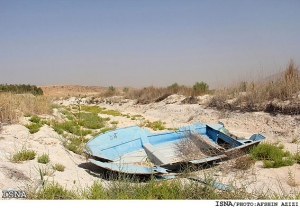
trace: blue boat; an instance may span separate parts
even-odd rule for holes
[[[172,131],[152,134],[148,131],[137,126],[133,126],[112,130],[98,135],[90,140],[86,145],[84,149],[89,158],[89,161],[102,168],[107,170],[130,174],[145,175],[155,175],[159,176],[176,174],[183,165],[200,165],[211,164],[237,156],[240,152],[244,153],[250,147],[257,144],[266,138],[260,134],[253,134],[249,139],[239,138],[231,134],[224,128],[224,124],[220,122],[217,124],[205,124],[196,122],[195,124],[179,128],[177,131]]]

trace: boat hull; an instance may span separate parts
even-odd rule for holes
[[[172,131],[154,134],[137,126],[134,126],[113,130],[97,136],[92,139],[86,144],[85,151],[90,158],[89,161],[98,166],[107,170],[131,174],[152,175],[163,175],[179,171],[183,166],[190,165],[197,165],[214,164],[223,160],[229,159],[240,154],[244,154],[248,149],[262,141],[265,137],[260,134],[254,134],[248,139],[239,140],[237,137],[229,135],[224,132],[224,125],[220,122],[217,124],[210,124],[196,123],[193,125],[182,127],[176,131]]]

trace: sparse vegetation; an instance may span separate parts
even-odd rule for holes
[[[52,125],[52,127],[57,133],[62,135],[65,132],[76,135],[77,136],[85,136],[93,132],[90,130],[83,130],[77,125],[75,121],[66,121],[64,122],[54,122]]]
[[[29,150],[25,148],[23,148],[23,149],[19,151],[15,154],[12,156],[11,161],[14,162],[19,162],[23,161],[32,160],[35,158],[36,154],[36,152],[32,150]]]
[[[37,158],[39,164],[40,163],[46,164],[50,162],[50,160],[49,155],[44,153],[45,154],[43,154]]]
[[[65,170],[65,166],[59,163],[57,163],[53,165],[52,168],[57,171],[63,172]]]
[[[132,115],[131,118],[131,120],[144,119],[142,115]],[[130,118],[130,117],[131,116],[127,117]]]
[[[43,125],[45,124],[50,125],[50,122],[42,119],[37,116],[34,116],[29,119],[30,122],[32,123],[28,124],[27,124],[24,126],[28,128],[30,133],[32,134],[38,132]]]
[[[64,138],[66,139],[63,142],[64,147],[69,150],[77,154],[83,154],[83,148],[86,143],[87,142],[90,140],[83,137],[69,136]]]
[[[62,122],[52,121],[51,126],[56,132],[64,137],[63,142],[64,147],[69,150],[77,154],[82,154],[85,143],[89,140],[86,136],[88,135],[95,136],[99,134],[115,128],[118,123],[119,122],[115,121],[110,122],[115,126],[113,127],[106,127],[106,122],[110,120],[110,118],[103,118],[97,115],[101,113],[103,114],[114,115],[121,115],[120,111],[108,110],[95,106],[76,105],[71,107],[68,109],[61,109],[60,111],[65,115],[68,120]]]
[[[42,124],[36,123],[31,123],[33,124],[28,124],[24,126],[28,128],[30,133],[32,134],[38,132],[42,126]]]
[[[145,126],[150,128],[154,130],[155,131],[160,130],[164,130],[165,128],[164,124],[165,124],[164,122],[160,121],[153,121],[155,122],[146,121],[146,122]]]

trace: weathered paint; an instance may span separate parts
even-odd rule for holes
[[[197,165],[201,164],[217,162],[224,159],[227,157],[225,153],[229,153],[230,151],[247,148],[258,143],[266,137],[259,134],[252,135],[249,139],[237,140],[236,137],[229,136],[220,130],[225,126],[220,122],[217,124],[210,124],[196,123],[193,125],[185,126],[174,132],[166,132],[153,134],[148,131],[137,126],[116,129],[97,136],[92,139],[86,144],[85,151],[88,155],[92,156],[98,160],[90,159],[91,162],[103,168],[114,171],[135,174],[158,174],[167,173],[169,168],[172,171],[180,168],[181,164],[188,163]],[[205,143],[214,148],[219,148],[221,154],[216,156],[196,159],[189,161],[183,161],[178,158],[175,151],[175,144],[182,139],[186,138],[191,134],[197,134],[202,136],[204,143],[202,144],[197,142],[197,145],[203,145]],[[226,144],[226,149],[220,146],[220,144]]]

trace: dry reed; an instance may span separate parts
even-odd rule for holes
[[[283,105],[284,101],[290,100],[291,101],[295,100],[295,94],[300,91],[300,73],[293,60],[291,60],[285,71],[281,73],[275,78],[267,80],[267,79],[256,81],[249,82],[243,81],[228,87],[216,90],[214,97],[211,100],[209,104],[210,107],[215,107],[221,110],[226,109],[230,110],[253,111],[265,111],[272,112],[276,111],[287,114],[300,114],[300,102],[290,102],[288,107]]]
[[[8,92],[6,93],[0,93],[0,122],[5,123],[13,123],[17,122],[20,116],[27,115],[35,115],[46,114],[50,113],[50,101],[48,97],[42,96],[34,96],[30,94],[16,94]]]

